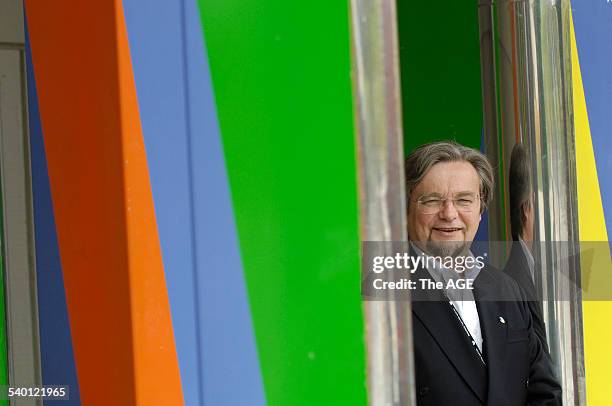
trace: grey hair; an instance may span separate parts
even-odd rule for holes
[[[516,240],[523,234],[523,225],[522,216],[525,204],[530,204],[530,199],[532,191],[531,174],[531,168],[527,150],[520,144],[516,144],[513,148],[511,155],[509,173],[509,193],[510,209],[511,231],[513,239]]]
[[[481,213],[486,209],[491,201],[494,187],[494,180],[493,169],[489,161],[484,154],[477,150],[462,145],[453,141],[441,141],[421,145],[408,155],[405,161],[405,179],[407,203],[407,207],[409,207],[413,190],[421,181],[430,169],[436,164],[444,162],[468,162],[475,168],[480,180],[480,185]]]

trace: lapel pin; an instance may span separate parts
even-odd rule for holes
[[[506,323],[504,318],[500,316],[498,318],[500,323],[503,324],[505,324]]]

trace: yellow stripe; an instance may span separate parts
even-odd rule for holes
[[[609,319],[612,314],[612,302],[588,300],[590,295],[600,296],[594,292],[596,288],[609,286],[610,255],[608,244],[600,244],[596,254],[588,257],[581,255],[581,263],[583,287],[583,317],[587,398],[589,406],[596,405],[609,406],[611,397],[609,373],[612,362],[612,352],[609,347],[612,342],[612,326]],[[585,98],[572,18],[570,22],[571,26],[572,80],[576,152],[579,229],[580,241],[608,241],[607,233],[592,143]]]

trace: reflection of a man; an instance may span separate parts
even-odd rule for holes
[[[561,389],[554,376],[551,359],[534,330],[530,312],[515,281],[503,273],[486,266],[474,269],[474,292],[461,307],[453,303],[442,289],[433,289],[426,292],[417,289],[412,292],[414,354],[418,405],[452,405],[457,406],[488,405],[560,405]],[[406,181],[408,233],[411,244],[429,255],[470,255],[469,251],[481,219],[481,214],[491,200],[493,185],[493,170],[485,156],[478,151],[452,142],[438,142],[419,147],[406,158]],[[421,266],[413,276],[418,280],[433,279],[442,271]]]
[[[534,228],[534,206],[531,177],[531,169],[529,157],[525,148],[520,144],[515,144],[511,156],[509,175],[510,217],[513,242],[510,254],[504,270],[509,275],[515,280],[529,300],[528,305],[532,316],[535,332],[548,352],[545,325],[543,319],[543,312],[541,303],[537,298],[534,281],[535,263],[532,252]]]

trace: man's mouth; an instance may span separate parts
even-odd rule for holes
[[[463,230],[461,229],[463,228],[449,227],[434,227],[433,229],[436,231],[446,234],[451,234],[455,232]]]

